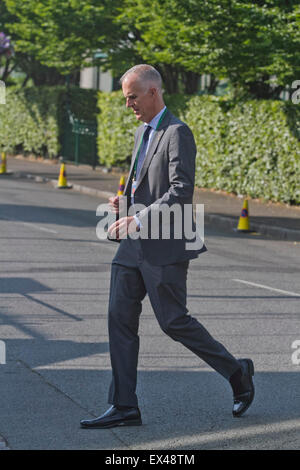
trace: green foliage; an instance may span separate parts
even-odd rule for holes
[[[170,110],[188,124],[193,131],[197,146],[196,173],[196,184],[200,187],[206,187],[288,203],[300,204],[300,147],[298,131],[300,127],[300,107],[279,101],[263,100],[254,100],[241,103],[228,102],[221,98],[207,96],[181,97],[172,96],[165,99]],[[129,164],[137,123],[131,110],[126,110],[124,99],[119,91],[112,94],[100,93],[98,102],[100,111],[98,119],[98,151],[101,163],[109,166]]]
[[[87,59],[93,58],[93,53],[103,45],[103,40],[109,45],[118,28],[113,25],[112,18],[120,2],[116,0],[112,2],[108,0],[69,0],[65,1],[57,0],[4,0],[10,14],[14,15],[14,21],[7,27],[15,40],[16,51],[27,53],[44,65],[54,67],[64,74],[81,68]]]
[[[135,117],[131,109],[126,109],[124,96],[121,91],[109,93],[99,93],[98,98],[98,105],[100,112],[98,118],[98,153],[100,157],[100,163],[108,166],[117,165],[130,165],[132,149],[134,142],[134,134],[137,127],[140,123]],[[178,115],[185,109],[186,103],[186,97],[182,95],[165,96],[166,103],[173,112]]]
[[[71,112],[77,117],[81,119],[92,120],[96,120],[99,111],[97,107],[97,91],[92,89],[84,89],[77,87],[70,87],[69,99],[70,107]],[[62,89],[61,103],[64,104],[67,100],[67,94],[64,87]]]
[[[98,98],[98,106],[100,110],[98,118],[98,153],[100,157],[100,163],[107,166],[118,165],[123,165],[130,162],[130,158],[134,141],[134,133],[136,128],[139,123],[136,119],[131,109],[127,110],[125,106],[125,100],[121,91],[110,93],[99,93]]]
[[[249,195],[253,197],[263,197],[277,201],[300,203],[300,144],[289,127],[288,115],[290,110],[282,101],[250,101],[243,104],[236,105],[227,115],[228,119],[224,159],[227,163],[222,172],[223,189]],[[298,127],[300,123],[300,113],[298,113]]]
[[[300,52],[300,9],[299,0],[201,0],[80,0],[4,0],[0,5],[0,18],[4,14],[5,31],[11,35],[16,49],[16,57],[22,52],[27,70],[32,70],[31,57],[35,64],[47,66],[49,75],[52,67],[61,73],[57,76],[53,73],[53,80],[61,80],[61,74],[68,74],[93,63],[106,67],[117,77],[135,63],[147,62],[157,67],[161,73],[168,93],[184,92],[191,95],[197,92],[199,74],[211,74],[218,80],[225,77],[230,80],[236,97],[250,96],[261,99],[278,98],[282,90],[299,77]],[[93,54],[101,50],[102,56],[96,59]]]
[[[173,95],[164,97],[169,109],[189,125],[194,134],[197,146],[196,173],[196,184],[201,187],[215,188],[251,196],[289,203],[300,204],[300,145],[299,141],[300,117],[300,110],[299,106],[279,101],[263,100],[254,100],[241,103],[230,102],[223,99],[209,96],[193,96]],[[13,153],[22,151],[52,157],[59,155],[61,148],[65,123],[67,101],[71,103],[70,109],[75,116],[83,119],[92,120],[98,118],[98,152],[101,164],[128,167],[130,162],[135,130],[139,124],[131,110],[126,110],[124,98],[120,92],[98,94],[98,110],[97,106],[96,91],[70,87],[69,97],[64,87],[45,87],[20,89],[8,86],[5,105],[0,106],[0,134],[1,150]]]
[[[27,89],[22,91],[13,87],[8,87],[6,97],[6,105],[0,106],[0,135],[1,149],[5,151],[12,152],[23,150],[24,152],[43,153],[43,149],[47,148],[49,155],[54,157],[58,152],[58,141],[57,137],[59,131],[57,123],[57,108],[58,96],[57,91],[51,90],[37,93],[35,89]]]
[[[220,174],[223,164],[222,157],[224,152],[226,129],[226,118],[224,114],[217,98],[206,96],[196,96],[189,99],[186,111],[180,118],[189,125],[194,135],[197,147],[196,174],[196,181],[199,186],[217,188],[221,187]]]
[[[142,56],[143,60],[159,67],[164,77],[166,68],[176,69],[175,81],[183,70],[199,74],[206,73],[212,74],[218,78],[229,78],[234,87],[235,96],[249,95],[258,98],[271,98],[278,97],[283,88],[290,85],[299,76],[300,50],[300,10],[299,1],[269,0],[264,1],[232,0],[160,0],[123,0],[124,7],[116,20],[123,28],[127,27],[134,35],[135,40],[132,47]],[[165,85],[169,86],[169,75]]]
[[[1,150],[13,153],[16,152],[25,152],[52,157],[58,156],[61,148],[65,119],[65,115],[67,96],[65,87],[51,87],[27,88],[21,89],[14,87],[8,87],[6,95],[6,105],[0,106],[0,136]],[[96,113],[96,93],[92,90],[87,90],[76,88],[71,88],[69,97],[71,105],[71,110],[77,117],[85,119],[95,119]]]
[[[165,94],[164,96],[164,100],[166,105],[171,111],[174,115],[179,116],[183,115],[189,102],[187,96],[182,94],[175,94],[169,95]]]
[[[287,105],[281,101],[261,100],[252,101],[224,106],[221,99],[213,99],[197,97],[190,101],[190,106],[186,116],[186,121],[193,129],[198,149],[196,167],[196,184],[201,187],[209,187],[269,200],[300,204],[300,144],[295,134],[300,122],[300,110],[295,106]]]

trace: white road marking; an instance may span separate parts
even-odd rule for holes
[[[36,224],[25,222],[18,222],[24,225],[27,225],[33,228],[43,231],[57,234],[58,232],[52,229],[50,229],[36,225]]]
[[[300,294],[292,292],[279,289],[270,287],[268,286],[252,282],[238,279],[232,279],[233,281],[242,283],[250,285],[254,287],[262,288],[281,293],[288,295],[300,297]]]
[[[9,221],[16,222],[23,225],[26,225],[32,228],[38,229],[38,230],[47,232],[57,234],[58,232],[52,229],[47,228],[39,226],[33,223],[27,222],[23,222],[13,218],[4,216],[2,216],[1,215],[0,220],[3,219]]]

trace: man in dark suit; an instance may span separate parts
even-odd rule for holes
[[[229,381],[233,391],[234,402],[232,412],[234,416],[240,416],[248,409],[254,398],[254,386],[252,378],[254,374],[253,362],[249,359],[236,359],[218,342],[208,332],[198,321],[189,315],[186,306],[186,283],[189,261],[207,250],[199,237],[192,219],[192,236],[186,236],[186,231],[182,229],[180,237],[176,236],[176,230],[184,228],[184,210],[192,205],[194,185],[196,148],[192,132],[185,123],[174,117],[164,104],[160,74],[152,66],[141,64],[127,71],[120,80],[127,107],[132,109],[137,119],[144,123],[136,131],[132,162],[124,193],[129,212],[121,213],[121,199],[117,196],[110,199],[111,210],[119,215],[118,220],[108,228],[109,236],[121,242],[112,263],[109,308],[109,334],[112,375],[108,401],[112,406],[102,415],[95,419],[81,421],[81,426],[87,428],[103,428],[125,425],[138,425],[142,424],[136,393],[137,367],[139,347],[138,328],[143,299],[147,293],[160,326],[165,333],[188,348]],[[163,237],[164,220],[154,216],[164,208],[170,209],[175,206],[180,209],[181,220],[168,219],[169,237]],[[131,212],[136,206],[138,210]]]

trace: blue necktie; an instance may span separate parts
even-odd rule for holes
[[[152,128],[150,127],[152,126],[147,126],[146,130],[144,131],[142,143],[138,159],[136,173],[136,179],[137,181],[145,158],[146,156],[146,151],[149,139],[149,135]]]

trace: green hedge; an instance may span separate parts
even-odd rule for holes
[[[6,105],[0,105],[0,148],[4,151],[11,153],[22,152],[52,157],[58,156],[61,149],[63,139],[64,123],[66,116],[66,109],[67,93],[65,87],[30,87],[22,89],[14,87],[8,87],[6,94]],[[71,111],[78,117],[84,119],[96,119],[97,113],[96,91],[70,87],[70,93]]]
[[[232,103],[220,98],[208,96],[188,96],[178,95],[165,97],[167,105],[173,113],[186,122],[192,129],[197,145],[196,182],[198,186],[225,190],[231,192],[295,204],[300,204],[300,145],[299,140],[300,118],[300,106],[278,101],[250,101],[242,103]],[[0,105],[0,149],[11,153],[22,152],[54,157],[60,154],[64,136],[67,95],[65,87],[7,88],[6,105]],[[139,124],[131,110],[126,110],[122,92],[98,93],[94,91],[71,87],[70,92],[71,111],[79,118],[91,120],[98,118],[98,151],[100,163],[109,166],[119,166],[128,167],[130,162],[135,130]]]
[[[109,166],[120,166],[129,165],[134,141],[134,135],[136,128],[139,123],[131,110],[126,110],[124,97],[121,92],[103,93],[100,92],[98,96],[98,105],[100,112],[98,118],[98,136],[97,140],[100,163]]]
[[[131,109],[127,110],[125,106],[125,100],[121,91],[109,93],[98,93],[98,107],[100,111],[98,118],[98,152],[101,164],[108,166],[129,166],[131,159],[132,148],[134,143],[134,136],[136,128],[141,124],[135,117]],[[184,95],[173,95],[165,98],[168,106],[174,113],[178,115],[186,108],[187,101]]]
[[[300,144],[299,140],[300,118],[300,107],[280,101],[250,101],[242,103],[232,103],[220,98],[209,96],[186,97],[182,96],[166,97],[166,103],[170,110],[188,124],[194,133],[197,146],[196,175],[196,184],[200,187],[214,188],[255,197],[295,204],[300,204]],[[98,151],[101,163],[108,166],[129,165],[135,129],[138,123],[131,110],[127,110],[121,92],[115,92],[111,94],[99,93],[98,103],[100,113],[98,119]]]
[[[300,203],[300,142],[293,134],[288,123],[289,108],[282,101],[253,101],[236,106],[228,114],[228,127],[226,136],[225,159],[227,163],[223,170],[221,184],[226,191],[233,191],[243,194],[248,194],[253,197],[263,196],[267,199],[293,203]],[[300,118],[297,125],[300,125]]]

